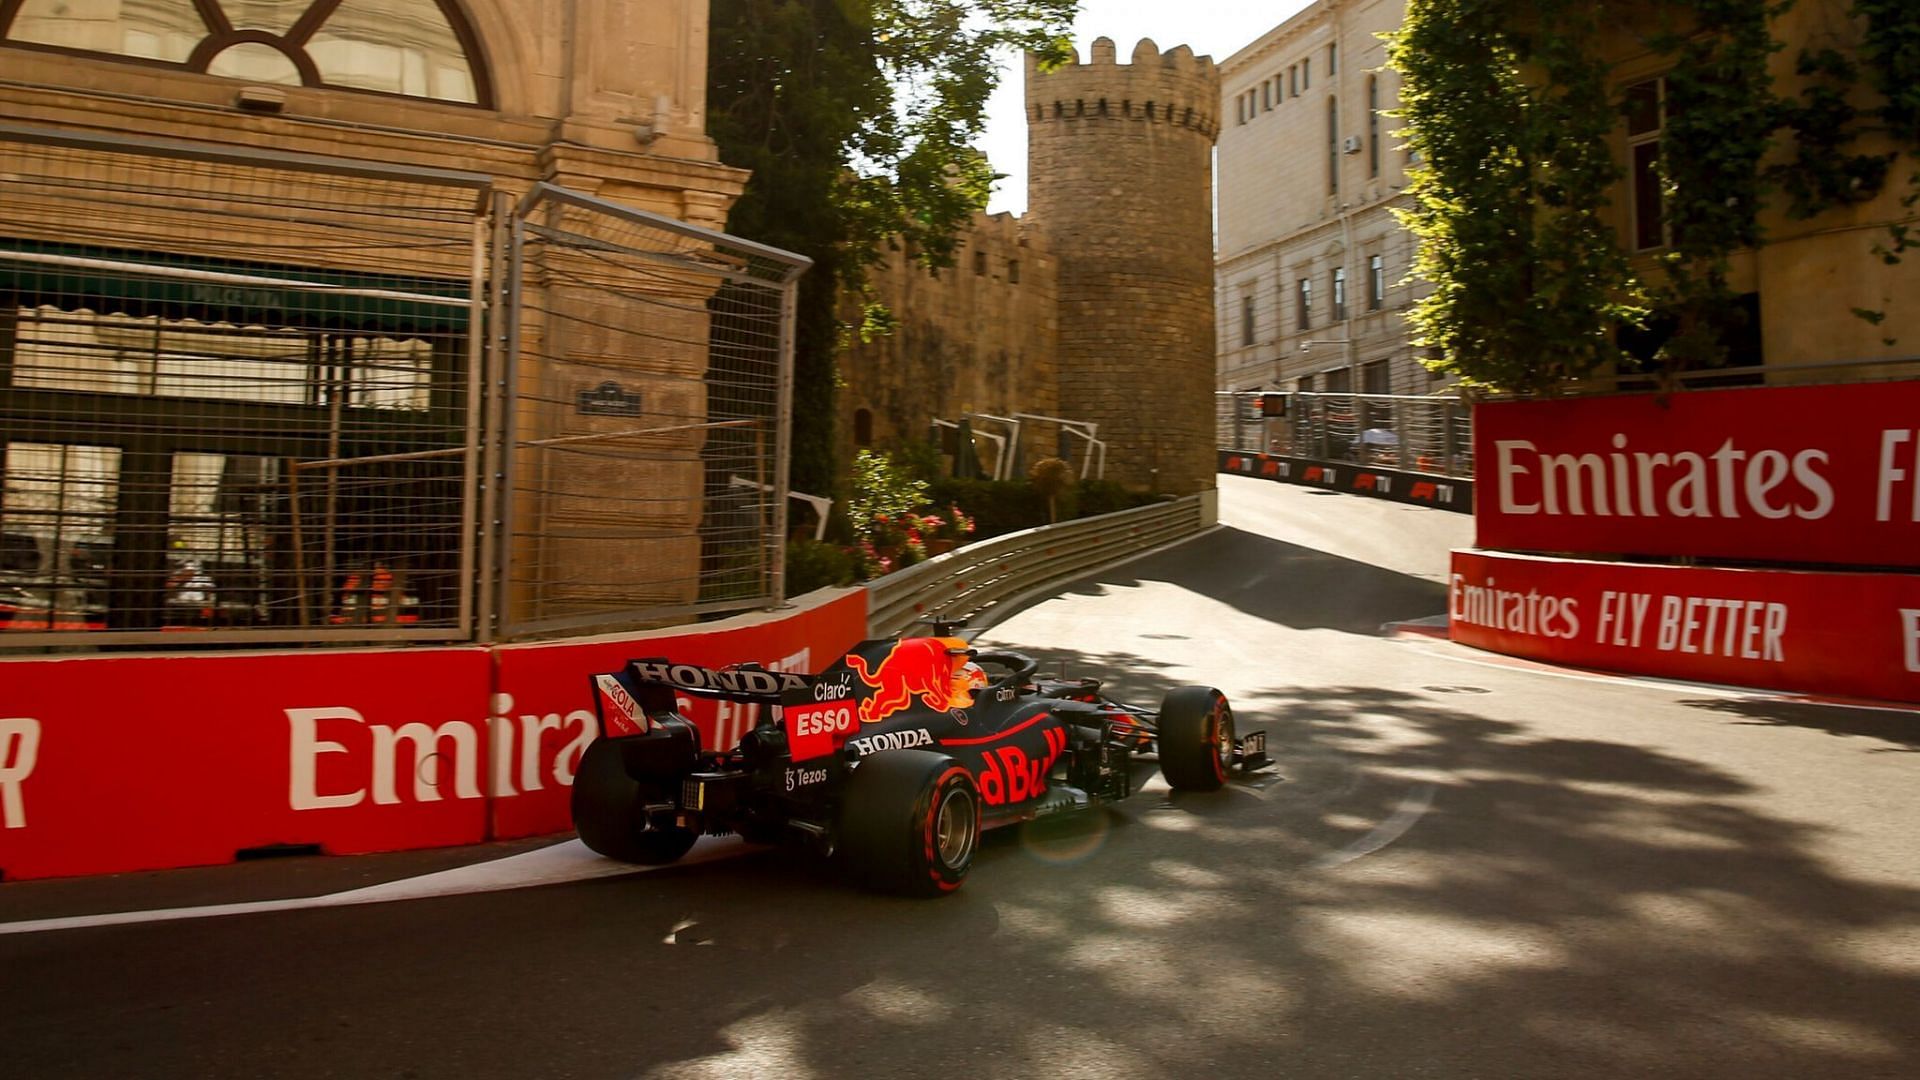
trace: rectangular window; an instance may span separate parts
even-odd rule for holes
[[[977,277],[985,275],[987,268],[987,254],[983,251],[975,251],[973,258],[973,271]]]
[[[1363,365],[1362,372],[1364,393],[1373,394],[1390,394],[1390,372],[1388,360],[1379,360]]]
[[[1297,287],[1298,311],[1298,326],[1300,330],[1310,330],[1312,323],[1312,288],[1310,278],[1300,278]]]
[[[1369,178],[1377,178],[1380,174],[1378,76],[1369,76],[1367,82],[1367,107],[1369,170]]]
[[[1246,121],[1245,104],[1245,99],[1242,97],[1236,99],[1236,122],[1243,125]]]
[[[1301,71],[1301,85],[1302,89],[1310,89],[1310,58],[1302,60],[1300,65]]]
[[[1631,158],[1629,181],[1631,188],[1632,229],[1635,251],[1662,247],[1666,242],[1662,195],[1658,170],[1664,123],[1664,78],[1658,78],[1628,86],[1623,103]]]
[[[1255,308],[1253,296],[1242,296],[1241,315],[1241,336],[1242,346],[1252,346],[1255,342]]]
[[[1331,96],[1328,98],[1327,119],[1328,185],[1329,193],[1337,193],[1339,189],[1339,166],[1340,162],[1339,127],[1337,98]]]
[[[1011,284],[1018,284],[1020,281],[1020,262],[1017,260],[1009,260],[1007,271],[1007,281]]]
[[[1382,310],[1384,302],[1385,285],[1384,270],[1384,259],[1382,255],[1375,254],[1368,257],[1369,276],[1368,297],[1368,309],[1374,311]]]
[[[1351,371],[1346,366],[1329,370],[1323,373],[1326,393],[1345,393],[1350,392],[1352,384]]]
[[[1346,285],[1344,267],[1332,270],[1331,283],[1332,318],[1337,322],[1347,318],[1346,306]]]
[[[1297,392],[1306,393],[1311,393],[1315,391],[1315,377],[1311,374],[1299,377],[1296,381],[1296,388]]]
[[[1299,92],[1298,65],[1294,65],[1289,67],[1288,78],[1289,82],[1290,96],[1297,96]]]
[[[1261,92],[1262,104],[1264,109],[1270,110],[1272,105],[1270,84],[1263,83],[1261,87]]]
[[[1338,43],[1328,45],[1327,56],[1327,73],[1330,78],[1337,74],[1338,54]]]

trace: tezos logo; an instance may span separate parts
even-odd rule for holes
[[[785,790],[791,792],[802,786],[809,786],[825,782],[827,778],[827,773],[826,769],[790,768],[785,770]]]

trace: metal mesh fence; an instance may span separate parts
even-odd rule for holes
[[[0,131],[0,386],[0,645],[85,638],[96,643],[235,640],[386,636],[449,637],[468,633],[470,505],[477,430],[472,427],[472,299],[484,265],[475,178],[398,170],[328,171],[293,155],[199,152],[134,140],[37,139]]]
[[[1473,473],[1470,407],[1452,396],[1416,396],[1327,393],[1230,392],[1216,394],[1216,430],[1222,449],[1270,452],[1324,461],[1352,462],[1440,475],[1470,477]],[[1284,399],[1284,411],[1275,404],[1263,408],[1263,399]]]
[[[510,422],[513,450],[508,467],[502,633],[507,636],[652,623],[768,605],[778,596],[784,526],[786,378],[792,284],[807,263],[791,255],[555,188],[541,187],[524,202],[516,219],[514,400]]]

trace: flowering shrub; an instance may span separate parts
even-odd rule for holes
[[[979,527],[975,518],[951,503],[941,510],[926,504],[927,483],[913,477],[910,470],[886,454],[863,450],[856,455],[847,514],[856,540],[852,550],[867,578],[880,576],[906,567],[964,542]]]
[[[922,529],[932,529],[931,535],[936,539],[962,541],[976,530],[976,522],[956,505],[950,505],[946,516],[929,515],[921,518]]]

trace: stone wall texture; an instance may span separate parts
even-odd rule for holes
[[[893,310],[899,328],[887,338],[854,346],[843,358],[842,432],[850,446],[864,409],[874,444],[925,438],[932,419],[955,419],[963,412],[1045,415],[1092,423],[1107,443],[1106,476],[1135,488],[1185,494],[1213,486],[1214,331],[1212,269],[1211,147],[1218,130],[1219,80],[1213,61],[1182,46],[1162,54],[1152,41],[1139,42],[1128,65],[1119,63],[1111,40],[1096,40],[1089,58],[1043,73],[1028,59],[1025,106],[1029,125],[1029,212],[1022,218],[979,215],[952,268],[933,276],[896,255],[873,277],[877,294]],[[1020,435],[1023,461],[1064,449],[1085,454],[1084,441],[1062,438],[1057,426],[1026,419]],[[1018,261],[1019,281],[1009,281],[1009,263]]]
[[[1026,97],[1029,132],[1029,214],[1060,260],[1060,398],[1063,411],[1098,422],[1100,437],[1109,443],[1107,476],[1132,486],[1183,494],[1213,486],[1212,404],[1215,340],[1212,307],[1211,149],[1218,131],[1219,77],[1213,61],[1181,46],[1162,54],[1149,39],[1138,43],[1128,65],[1117,64],[1112,41],[1098,39],[1088,60],[1043,73],[1028,59]]]

